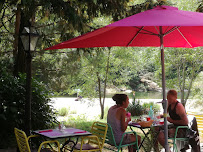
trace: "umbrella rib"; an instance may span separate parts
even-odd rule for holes
[[[178,31],[188,44],[192,47],[193,47],[187,39],[179,29],[177,29]]]
[[[154,33],[150,31],[143,29],[141,30],[149,33],[143,33],[141,34],[146,34],[159,36],[159,34]],[[140,28],[135,26],[135,28],[142,29]],[[141,32],[140,31],[140,33],[141,33]]]
[[[143,31],[144,25],[142,28],[138,28],[139,30],[130,41],[127,45],[128,47],[132,42],[137,36],[140,32],[142,29]]]
[[[158,32],[160,36],[160,33],[156,26],[154,26],[157,32],[157,34]]]
[[[179,30],[177,29],[181,27],[179,26],[174,26],[174,27],[170,29],[170,30],[165,33],[164,32],[164,36],[171,33],[176,30]]]
[[[140,34],[152,35],[159,36],[159,34],[151,33],[146,33],[140,32]]]

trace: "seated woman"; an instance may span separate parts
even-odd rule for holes
[[[116,105],[113,106],[109,109],[107,117],[107,121],[111,126],[113,130],[114,135],[116,142],[117,143],[119,144],[123,134],[127,128],[128,124],[128,123],[131,119],[129,116],[126,120],[126,112],[125,108],[127,108],[129,103],[129,99],[127,95],[125,94],[115,94],[112,98],[115,102],[116,100]],[[123,140],[123,143],[121,144],[125,144],[129,143],[134,142],[136,141],[136,137],[132,134],[126,134],[126,135]],[[128,150],[130,152],[136,151],[135,149],[134,151],[132,146],[130,146],[129,145]],[[138,136],[138,144],[140,144],[141,138],[142,137]]]

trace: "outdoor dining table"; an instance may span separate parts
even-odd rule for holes
[[[52,140],[56,140],[64,138],[67,138],[63,144],[61,148],[61,151],[64,151],[66,145],[70,143],[73,143],[72,147],[69,149],[66,148],[66,150],[73,151],[74,148],[78,142],[78,138],[82,136],[86,136],[91,135],[91,133],[87,131],[79,129],[73,128],[67,128],[63,129],[53,129],[39,130],[33,131],[33,133],[41,136],[46,140],[47,139]],[[73,138],[76,137],[76,141],[73,140],[72,138]]]
[[[159,131],[163,130],[164,128],[164,124],[162,123],[154,123],[150,126],[144,127],[140,126],[140,124],[135,122],[129,122],[128,126],[129,126],[132,131],[134,131],[133,127],[134,128],[137,128],[141,130],[144,135],[144,136],[139,146],[139,149],[142,148],[147,152],[150,151],[153,146],[154,146],[155,142],[157,139]],[[144,146],[144,141],[147,140],[148,140],[148,144],[150,144],[151,148],[150,146],[150,150],[148,149]],[[174,126],[173,124],[168,122],[168,128],[170,128]],[[153,134],[153,138],[154,139],[150,140],[150,137],[149,137],[152,133]],[[155,129],[156,126],[159,129],[157,130],[155,131],[157,132],[154,131]]]

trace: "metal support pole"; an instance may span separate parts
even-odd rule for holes
[[[161,46],[160,44],[161,52],[161,57],[162,73],[162,87],[163,101],[164,115],[163,113],[164,119],[164,127],[165,143],[165,152],[169,152],[168,137],[168,132],[167,117],[167,107],[166,92],[165,77],[165,73],[164,58],[164,52],[163,37],[164,36],[163,33],[161,25],[159,28],[160,30],[160,42]]]
[[[26,57],[26,75],[27,73],[26,78],[26,96],[25,111],[25,129],[26,133],[29,137],[30,134],[31,126],[31,98],[32,94],[31,87],[31,81],[32,77],[31,73],[32,69],[32,58],[30,48],[30,35],[29,37],[29,49],[30,50],[26,51],[27,56]]]

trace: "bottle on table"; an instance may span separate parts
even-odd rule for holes
[[[154,119],[154,112],[152,108],[152,106],[150,106],[150,111],[149,109],[148,115],[150,119]]]

